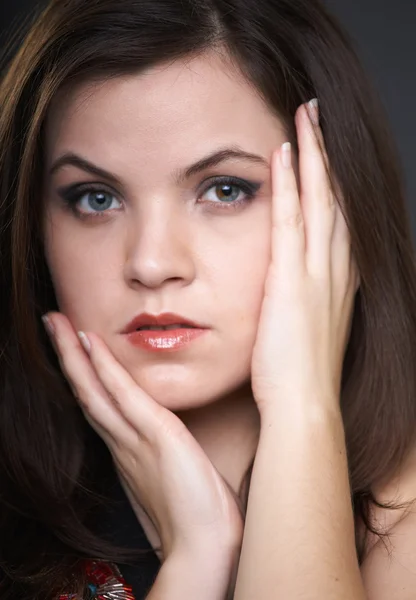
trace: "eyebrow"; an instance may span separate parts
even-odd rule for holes
[[[200,159],[196,162],[184,169],[179,169],[174,172],[175,183],[179,184],[199,173],[203,171],[216,166],[225,161],[235,159],[249,161],[270,168],[269,162],[263,156],[247,152],[237,146],[233,146],[220,149]],[[70,165],[119,185],[120,183],[116,176],[110,172],[103,169],[86,159],[74,153],[70,152],[63,155],[54,162],[49,173],[51,177],[53,175],[64,166]]]

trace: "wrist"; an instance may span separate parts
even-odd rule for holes
[[[260,414],[261,424],[261,431],[265,430],[271,427],[279,426],[287,428],[288,424],[294,423],[300,426],[303,424],[310,426],[314,424],[321,425],[328,424],[333,425],[343,420],[339,400],[337,397],[314,393],[294,393],[285,400],[281,397],[277,397],[263,404]]]
[[[158,576],[147,600],[182,600],[190,598],[198,598],[198,600],[226,600],[228,591],[233,574],[234,561],[233,557],[223,553],[217,554],[199,549],[192,552],[174,551],[167,557],[160,570]]]

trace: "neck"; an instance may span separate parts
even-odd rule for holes
[[[246,386],[228,397],[207,406],[177,414],[198,442],[210,460],[237,496],[245,503],[243,484],[248,473],[255,456],[260,428],[260,420],[257,408],[253,398],[250,386]]]

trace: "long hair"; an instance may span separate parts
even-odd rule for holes
[[[52,599],[70,581],[83,586],[79,559],[90,556],[116,561],[132,555],[93,533],[93,513],[105,498],[105,486],[101,483],[111,463],[109,452],[81,414],[48,343],[41,322],[41,314],[58,308],[44,255],[42,228],[43,129],[48,110],[58,91],[77,82],[138,73],[155,65],[217,49],[225,52],[274,113],[281,118],[296,149],[294,114],[299,105],[314,97],[319,97],[321,123],[332,172],[341,192],[343,212],[350,230],[353,250],[361,278],[343,370],[341,401],[346,437],[354,515],[375,532],[371,519],[374,486],[395,472],[411,446],[416,428],[416,276],[410,228],[395,150],[383,112],[344,32],[318,0],[52,0],[33,22],[11,60],[4,67],[0,87],[0,567],[2,600]],[[358,557],[363,547],[357,536]]]

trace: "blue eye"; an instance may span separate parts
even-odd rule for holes
[[[114,200],[119,201],[115,199],[114,194],[104,191],[89,191],[79,198],[77,203],[83,212],[96,212],[94,211],[102,212],[109,209],[114,207],[111,206]],[[92,209],[91,211],[87,209]]]
[[[71,186],[67,189],[60,190],[58,191],[64,201],[73,211],[82,216],[100,216],[107,211],[120,208],[121,204],[113,193],[102,188],[95,188],[90,185]]]

